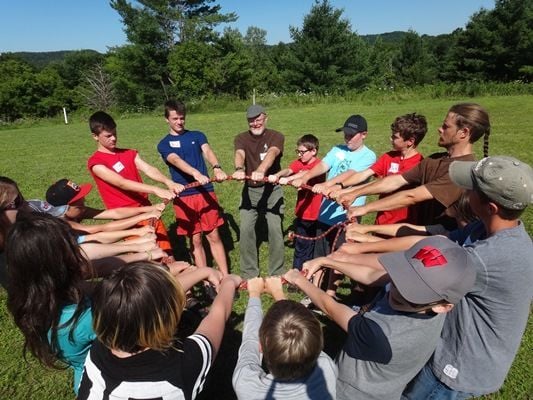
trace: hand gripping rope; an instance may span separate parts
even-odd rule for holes
[[[342,231],[345,230],[347,225],[356,221],[356,218],[351,218],[334,225],[320,235],[315,237],[307,237],[291,232],[288,236],[289,239],[298,238],[304,240],[309,240],[314,241],[319,240],[329,235],[332,231],[337,230],[331,249],[335,249],[337,241]],[[265,177],[258,181],[253,179],[249,176],[245,176],[242,181],[248,181],[270,183],[274,185],[279,185],[279,183],[273,183],[269,181],[267,177]],[[223,180],[219,180],[215,178],[210,178],[210,183],[219,183],[226,181],[236,180],[232,176],[228,176]],[[184,190],[190,188],[198,187],[204,185],[199,182],[193,182],[184,186]],[[162,264],[168,264],[174,261],[174,257],[170,256],[169,257],[165,257],[161,260]],[[298,189],[312,190],[312,186],[303,183]],[[155,227],[158,218],[150,218],[150,226]],[[247,281],[243,281],[239,287],[239,289],[245,289],[247,286]],[[324,194],[320,195],[331,200],[335,200]],[[170,201],[165,199],[163,204],[167,205]],[[286,280],[282,278],[283,284],[288,284]]]

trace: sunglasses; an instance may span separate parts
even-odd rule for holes
[[[24,200],[20,193],[18,194],[16,198],[5,206],[2,210],[17,210],[24,204]]]

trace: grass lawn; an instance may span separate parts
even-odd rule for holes
[[[359,113],[367,118],[370,132],[365,143],[379,155],[390,149],[390,124],[396,116],[415,111],[427,116],[430,130],[419,148],[426,155],[438,151],[436,131],[451,104],[464,101],[474,101],[483,105],[490,113],[492,126],[490,154],[512,155],[533,165],[533,154],[528,139],[533,123],[533,96],[509,96],[467,99],[408,101],[373,104],[346,103],[331,105],[318,104],[270,109],[268,126],[284,133],[286,138],[282,167],[288,165],[295,157],[296,140],[304,133],[314,133],[321,141],[320,155],[324,155],[332,145],[342,142],[342,135],[334,132],[350,114]],[[86,120],[73,121],[65,126],[58,117],[58,124],[0,131],[0,174],[16,180],[26,199],[43,198],[47,187],[56,180],[67,177],[79,183],[92,181],[85,163],[96,147],[90,134]],[[22,356],[22,340],[7,311],[5,303],[6,293],[0,288],[0,399],[72,399],[70,372],[45,370],[30,355],[26,363]],[[187,128],[203,130],[227,174],[233,173],[233,137],[248,127],[243,112],[214,112],[188,115]],[[163,116],[146,115],[121,119],[117,118],[119,147],[136,148],[145,160],[168,173],[156,149],[156,145],[167,129]],[[236,302],[221,352],[203,398],[232,398],[230,375],[240,339],[240,328],[247,299],[244,293]],[[503,389],[488,399],[520,399],[533,398],[533,377],[531,365],[533,343],[532,314],[519,352]],[[241,184],[237,182],[225,182],[214,187],[228,221],[222,232],[233,273],[239,273],[238,212]],[[288,186],[285,190],[286,214],[283,227],[287,230],[292,222],[296,191]],[[531,208],[522,216],[528,232],[533,233],[533,209]],[[97,207],[103,206],[95,189],[87,196],[87,204]],[[265,270],[269,247],[264,243],[260,247],[261,268]],[[163,216],[164,221],[169,227],[173,221],[172,209],[168,207]],[[287,245],[285,256],[287,266],[292,265],[292,249]],[[482,157],[482,143],[477,143],[474,149],[478,157]],[[367,216],[366,221],[372,220],[372,216]],[[332,329],[331,334],[339,333]]]

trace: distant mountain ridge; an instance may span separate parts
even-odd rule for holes
[[[44,52],[15,52],[9,53],[23,59],[32,65],[39,69],[43,68],[50,63],[60,62],[70,53],[81,51],[93,51],[98,54],[96,50],[68,50]],[[360,35],[360,38],[372,46],[379,36],[384,43],[394,44],[399,43],[408,32],[402,31],[394,31],[378,34]],[[429,35],[422,35],[425,37],[433,37]]]

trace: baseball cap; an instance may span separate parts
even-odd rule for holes
[[[354,135],[359,132],[363,132],[367,131],[367,123],[364,117],[360,115],[351,115],[344,123],[343,127],[337,129],[334,131],[339,132],[343,131],[345,134]]]
[[[86,196],[92,190],[92,185],[89,183],[79,185],[72,181],[67,179],[61,179],[49,187],[46,193],[46,199],[51,205],[55,206],[68,205]]]
[[[468,252],[456,243],[443,236],[433,236],[420,241],[408,250],[403,252],[386,253],[379,257],[379,261],[388,273],[392,281],[402,296],[411,303],[423,305],[443,300],[452,304],[458,303],[465,294],[473,287],[476,276],[476,269],[472,264]]]
[[[484,158],[477,162],[454,161],[450,165],[449,170],[449,174],[452,181],[459,186],[470,190],[475,189],[480,191],[491,200],[507,209],[514,210],[524,210],[533,200],[533,169],[527,164],[515,158],[507,156],[494,156]]]
[[[265,109],[263,106],[259,105],[252,105],[247,108],[246,118],[254,118],[260,115],[261,114],[266,113]]]
[[[55,217],[61,217],[65,214],[68,209],[68,205],[57,206],[53,206],[50,204],[48,202],[36,199],[25,201],[32,210],[32,211],[49,214]]]

